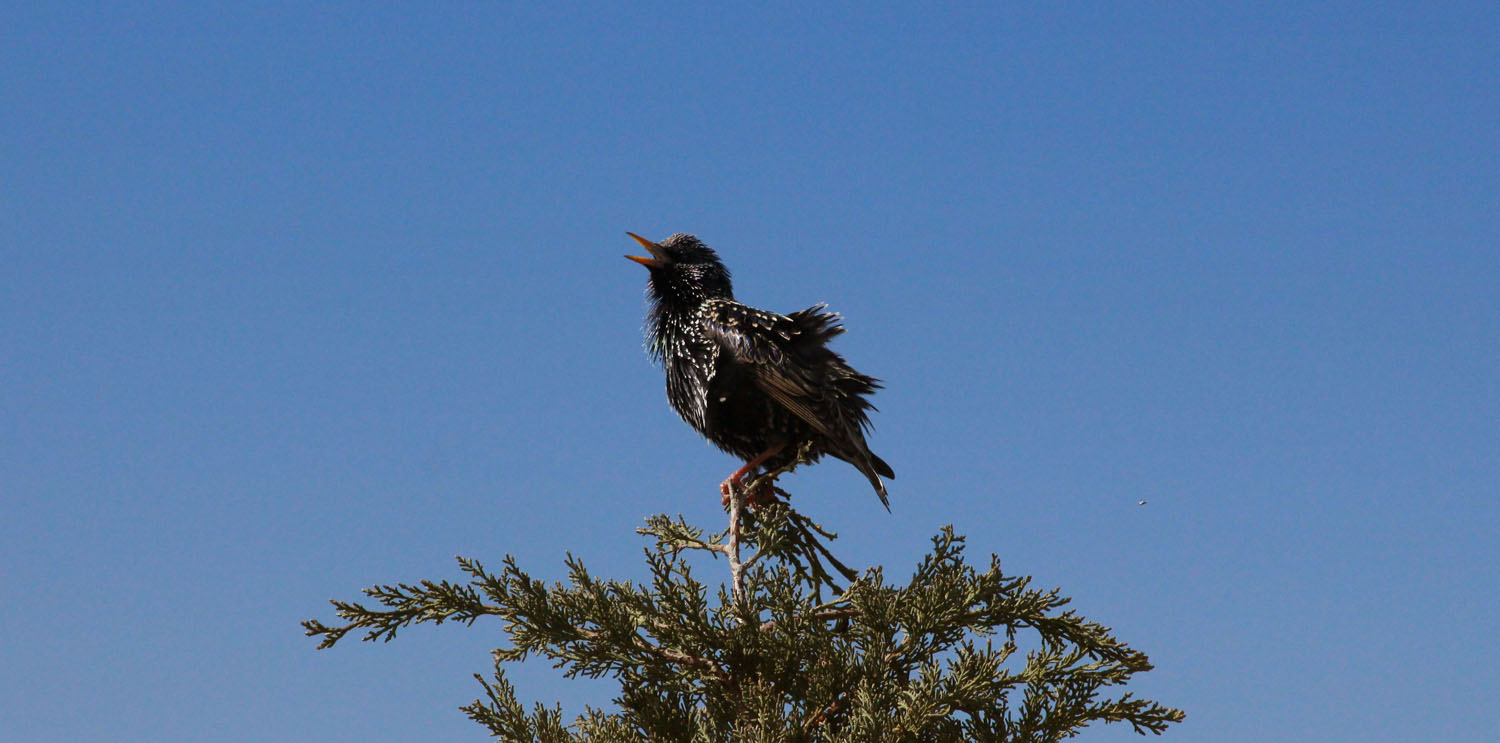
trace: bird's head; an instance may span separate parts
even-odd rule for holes
[[[730,274],[714,250],[692,235],[677,233],[657,244],[633,233],[626,233],[648,251],[649,256],[625,256],[650,270],[649,288],[655,302],[676,306],[695,307],[706,299],[732,298],[732,286]]]

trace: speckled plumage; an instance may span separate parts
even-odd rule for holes
[[[715,252],[692,235],[676,234],[656,244],[632,234],[653,256],[631,258],[650,269],[647,348],[665,370],[668,399],[676,413],[714,444],[745,460],[772,468],[787,463],[801,444],[811,441],[813,458],[827,454],[852,464],[865,475],[888,510],[889,504],[881,477],[894,478],[889,466],[869,450],[863,435],[870,426],[868,396],[881,386],[878,380],[855,371],[826,344],[844,331],[836,314],[825,312],[822,304],[786,315],[759,310],[734,301],[730,275]]]

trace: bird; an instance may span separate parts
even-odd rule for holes
[[[867,398],[883,386],[880,380],[857,372],[827,344],[845,331],[839,316],[820,304],[785,315],[758,309],[735,301],[730,273],[715,251],[691,234],[677,233],[657,243],[627,231],[650,255],[625,257],[649,269],[646,333],[648,354],[665,369],[667,398],[676,413],[711,443],[746,462],[719,485],[726,506],[733,488],[741,487],[746,476],[760,466],[768,471],[793,463],[805,446],[807,458],[814,461],[826,454],[851,464],[866,477],[889,513],[889,495],[881,478],[895,479],[890,465],[870,450],[864,435],[871,427],[868,412],[875,409]]]

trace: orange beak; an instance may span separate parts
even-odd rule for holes
[[[626,255],[626,258],[649,268],[658,268],[666,261],[666,256],[663,250],[656,244],[634,233],[628,232],[626,233],[649,251],[653,257]]]

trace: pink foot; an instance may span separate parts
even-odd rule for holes
[[[768,449],[748,462],[732,474],[721,483],[721,505],[727,508],[731,500],[731,488],[743,488],[743,481],[747,474],[783,449],[786,445],[777,445]],[[747,500],[750,507],[769,501],[774,498],[770,492],[757,492],[748,495]],[[770,488],[762,488],[768,491]]]

